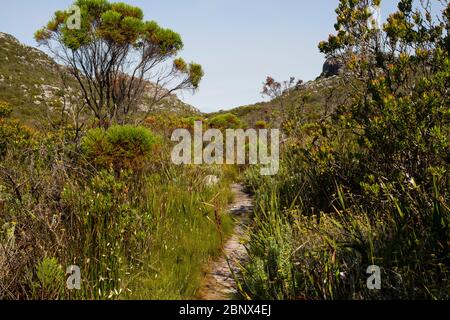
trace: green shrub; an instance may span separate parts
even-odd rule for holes
[[[181,122],[184,124],[189,128],[194,128],[194,126],[195,122],[200,121],[204,122],[204,118],[199,116],[192,116],[190,117],[189,117],[181,119]]]
[[[51,300],[60,299],[64,292],[65,277],[65,273],[62,267],[58,262],[56,258],[49,258],[45,257],[36,265],[35,270],[36,281],[32,281],[31,285],[33,289],[33,298],[43,300]]]
[[[10,116],[12,112],[12,109],[8,104],[1,101],[0,102],[0,118],[6,118]]]
[[[21,124],[19,121],[15,120],[9,118],[11,108],[9,106],[5,105],[2,106],[0,102],[0,158],[6,153],[7,149],[17,148],[21,148],[25,149],[29,148],[34,145],[34,130]]]
[[[263,120],[258,120],[260,121],[256,121],[255,126],[258,129],[266,129],[268,127],[267,122]]]
[[[238,129],[243,127],[243,123],[239,117],[231,113],[226,113],[224,114],[218,115],[209,120],[208,123],[210,127],[220,129]]]
[[[87,158],[91,163],[100,168],[108,168],[112,167],[117,173],[123,170],[129,170],[140,171],[144,169],[151,153],[156,140],[155,136],[147,129],[143,127],[135,127],[130,125],[118,126],[113,126],[106,130],[99,128],[90,130],[82,140],[81,146],[84,153]]]

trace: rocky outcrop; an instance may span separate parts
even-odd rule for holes
[[[344,68],[343,62],[336,58],[328,58],[325,62],[323,66],[323,70],[321,76],[326,78],[339,75],[343,73],[343,66]]]

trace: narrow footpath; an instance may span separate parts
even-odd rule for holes
[[[230,267],[235,273],[239,273],[239,267],[247,258],[247,253],[244,245],[248,242],[248,237],[246,232],[246,228],[250,223],[253,210],[253,201],[250,195],[243,191],[243,186],[239,184],[233,184],[232,189],[234,196],[234,203],[229,207],[229,212],[235,219],[235,228],[231,237],[226,242],[223,249],[223,254],[216,260],[212,261],[206,269],[206,275],[199,293],[199,299],[204,300],[230,300],[237,296],[238,291]]]

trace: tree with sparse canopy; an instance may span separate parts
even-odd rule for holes
[[[170,95],[181,90],[196,90],[203,76],[202,66],[195,63],[187,63],[177,56],[184,45],[179,34],[169,29],[162,28],[155,21],[145,21],[143,11],[139,8],[123,3],[111,3],[106,0],[78,0],[73,4],[80,9],[80,28],[73,28],[72,21],[74,16],[71,10],[55,12],[53,19],[43,28],[35,32],[35,38],[39,45],[45,46],[54,56],[57,61],[67,66],[67,70],[78,82],[86,104],[98,121],[100,126],[107,127],[114,123],[124,123],[139,112],[149,113],[154,106]],[[142,102],[147,89],[150,93],[150,101],[144,109]]]

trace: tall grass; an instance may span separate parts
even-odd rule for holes
[[[432,195],[411,182],[406,182],[399,190],[387,185],[382,186],[384,203],[381,209],[375,211],[369,207],[363,206],[339,185],[335,185],[335,203],[333,212],[315,214],[313,210],[302,206],[300,199],[295,199],[290,207],[279,207],[280,182],[270,177],[268,181],[260,182],[260,188],[256,190],[256,221],[249,247],[250,261],[243,269],[242,296],[248,299],[448,299],[450,290],[450,258],[448,245],[450,240],[450,208],[448,200],[440,193],[436,181]],[[368,290],[366,268],[371,265],[379,265],[382,271],[382,290]],[[252,173],[250,177],[257,178]]]
[[[315,88],[324,98],[313,113],[308,107],[311,102],[307,89],[298,91],[299,101],[292,101],[286,109],[289,115],[283,125],[285,135],[279,176],[264,179],[251,169],[247,175],[247,184],[256,194],[258,218],[249,250],[252,259],[244,269],[243,295],[247,298],[284,299],[448,299],[450,295],[450,144],[448,108],[449,94],[447,89],[450,76],[447,26],[449,19],[450,7],[428,2],[397,1],[397,10],[391,14],[380,30],[369,28],[366,20],[367,1],[347,1],[341,0],[337,9],[336,33],[318,45],[321,52],[342,64],[342,72],[327,89]],[[381,268],[381,290],[368,290],[366,270],[374,264]],[[436,9],[436,20],[428,14]]]
[[[224,167],[179,167],[171,164],[164,155],[170,146],[161,139],[150,155],[143,157],[141,153],[137,162],[127,150],[129,144],[123,143],[116,147],[107,148],[108,156],[104,162],[96,164],[79,152],[77,146],[66,142],[65,136],[58,133],[45,133],[33,132],[26,135],[8,134],[17,131],[26,131],[18,123],[2,123],[2,131],[7,133],[0,165],[0,298],[13,299],[183,299],[194,298],[201,283],[203,266],[221,250],[222,242],[233,228],[231,218],[225,214],[231,195],[229,188],[230,179],[234,174]],[[71,264],[81,268],[81,290],[69,290],[65,287],[66,279],[65,270]],[[220,185],[207,186],[203,179],[212,173],[220,178]],[[123,127],[121,141],[126,140],[127,133],[140,134],[130,127]],[[115,149],[121,153],[118,159],[114,153]],[[134,163],[139,165],[135,171]]]
[[[154,228],[152,234],[153,239],[147,256],[142,258],[142,265],[139,272],[129,278],[129,287],[131,291],[127,297],[135,299],[187,299],[195,297],[203,276],[203,268],[210,259],[221,252],[222,241],[232,231],[232,221],[230,216],[222,215],[230,198],[229,181],[225,180],[218,186],[210,188],[203,185],[201,171],[195,170],[189,172],[168,172],[169,183],[149,183],[150,207],[154,221]],[[216,212],[221,217],[220,226],[216,220]]]

